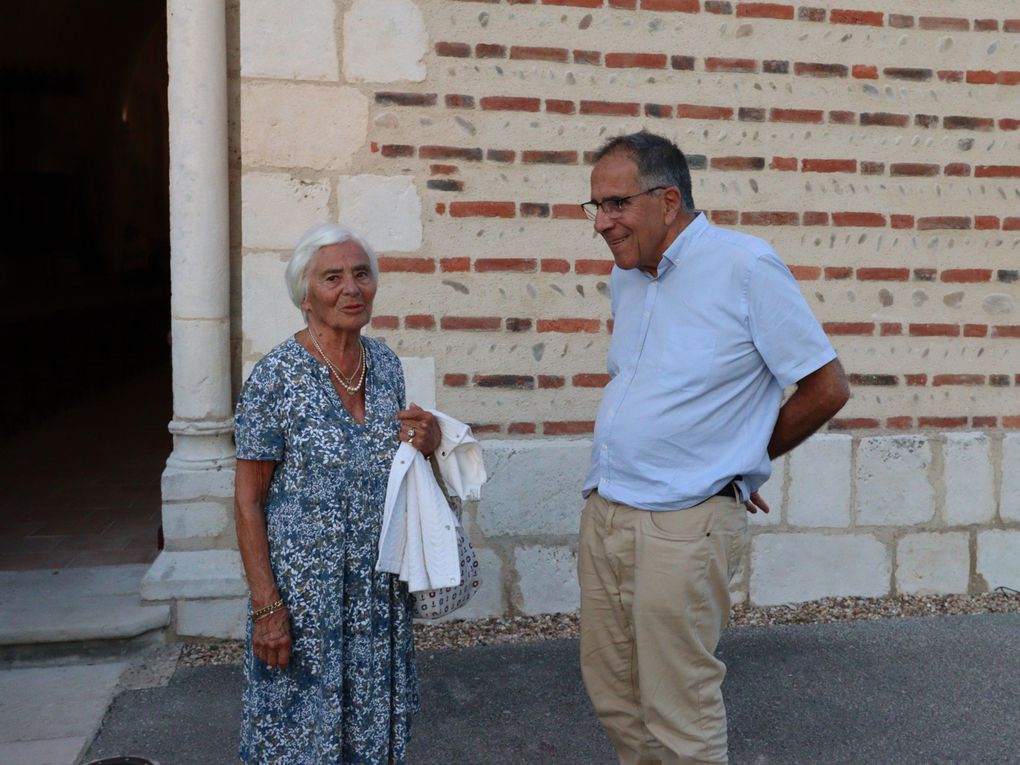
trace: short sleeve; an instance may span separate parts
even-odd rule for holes
[[[751,270],[747,291],[749,328],[755,345],[770,370],[781,386],[786,387],[802,379],[835,358],[836,353],[824,331],[806,303],[791,272],[774,252],[767,252],[758,257]]]
[[[283,457],[284,445],[283,390],[282,382],[273,366],[263,359],[256,366],[244,385],[235,412],[235,438],[237,457],[241,459],[281,461]]]

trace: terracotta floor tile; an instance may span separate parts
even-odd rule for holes
[[[112,526],[108,530],[108,532],[121,533],[131,532],[136,533],[143,533],[151,530],[153,531],[160,526],[160,521],[155,521],[144,517],[142,518],[128,518],[114,519]]]
[[[119,551],[133,546],[137,547],[135,536],[130,534],[111,535],[107,534],[82,534],[64,537],[57,548],[62,551],[79,553],[85,551],[95,552],[108,551]]]
[[[0,539],[0,555],[15,555],[41,553],[45,553],[56,549],[65,538],[56,536],[48,537],[34,537],[22,535],[2,535]]]
[[[0,443],[0,533],[7,537],[23,536],[27,541],[21,548],[16,541],[4,541],[0,551],[0,569],[64,567],[73,560],[75,566],[150,562],[156,555],[156,536],[161,520],[160,479],[173,444],[166,427],[172,416],[169,366],[125,383],[57,415],[33,429]]]
[[[64,551],[53,551],[45,553],[36,553],[17,555],[0,555],[0,570],[19,570],[48,568],[61,569],[67,566],[73,559],[76,553]]]
[[[4,518],[0,514],[0,535],[27,536],[42,527],[43,523],[38,521],[15,521]]]
[[[113,525],[114,521],[104,518],[77,517],[50,521],[31,536],[63,536],[81,534],[100,534]]]

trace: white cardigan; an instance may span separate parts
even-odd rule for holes
[[[461,579],[458,544],[457,520],[425,457],[410,444],[401,441],[390,471],[379,543],[376,570],[394,573],[414,592],[459,585]],[[435,455],[440,472],[450,491],[463,499],[479,499],[481,486],[486,480],[481,447],[468,426],[438,411],[429,410],[437,420],[443,437]]]

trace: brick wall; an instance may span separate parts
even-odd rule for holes
[[[604,359],[610,331],[607,286],[611,257],[576,205],[587,198],[591,151],[607,136],[644,127],[673,137],[691,158],[696,203],[716,222],[769,239],[789,265],[852,375],[853,400],[830,426],[834,431],[1020,428],[1017,361],[1020,223],[1020,19],[1015,5],[980,2],[913,6],[906,16],[898,3],[859,3],[860,8],[682,0],[561,0],[544,2],[449,0],[420,3],[429,36],[425,81],[365,89],[371,100],[369,137],[357,164],[376,173],[412,176],[423,200],[424,242],[418,251],[386,257],[374,329],[404,354],[436,356],[442,406],[465,415],[483,434],[542,437],[589,432],[604,378]]]

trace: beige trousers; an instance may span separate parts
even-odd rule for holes
[[[726,666],[713,655],[720,636],[729,619],[729,583],[741,560],[747,541],[747,518],[743,504],[732,498],[714,497],[690,509],[651,513],[605,500],[593,491],[582,513],[578,564],[581,599],[581,664],[584,683],[600,720],[616,748],[621,765],[683,765],[727,763],[726,719],[721,690]]]

